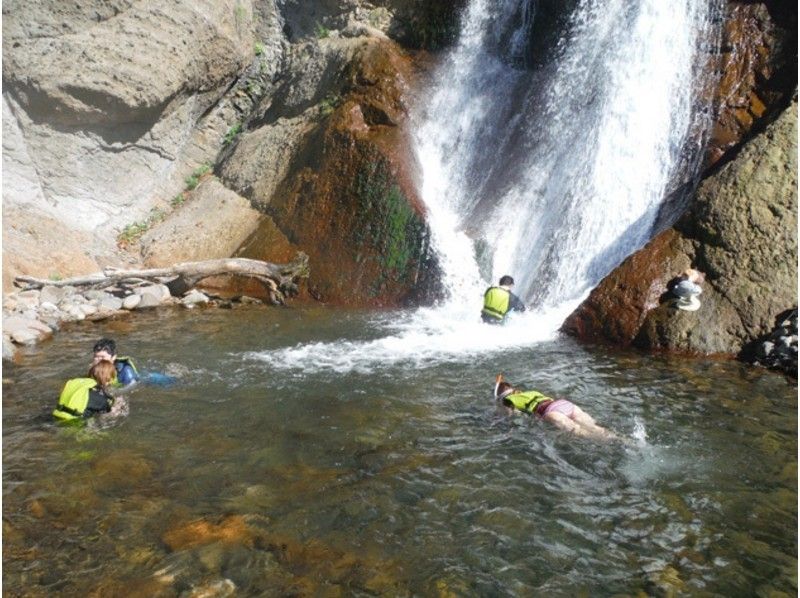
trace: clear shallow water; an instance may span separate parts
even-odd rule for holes
[[[668,586],[690,595],[753,595],[774,590],[797,593],[797,390],[779,376],[728,362],[681,359],[583,347],[563,337],[524,342],[514,332],[468,325],[450,336],[445,325],[422,327],[419,313],[244,308],[235,310],[167,311],[138,314],[131,320],[80,326],[37,348],[3,373],[3,585],[7,595],[189,595],[191,588],[236,588],[237,595],[599,595],[655,593]],[[176,374],[181,383],[169,388],[142,388],[131,396],[128,417],[85,430],[55,426],[48,417],[64,379],[83,373],[92,341],[107,334],[117,339],[123,353],[135,356],[139,367]],[[498,370],[522,386],[570,398],[619,434],[647,439],[634,448],[574,439],[525,416],[509,417],[494,407],[489,392]]]

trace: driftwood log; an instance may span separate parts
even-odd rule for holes
[[[58,280],[40,279],[27,276],[17,276],[14,280],[15,285],[25,290],[32,289],[40,289],[45,286],[69,286],[87,289],[101,289],[113,286],[136,286],[148,281],[165,284],[173,296],[180,296],[195,286],[202,280],[213,276],[232,275],[252,278],[262,283],[267,289],[274,304],[284,304],[286,295],[296,295],[299,278],[308,277],[308,257],[301,251],[291,263],[280,265],[248,258],[227,258],[193,262],[180,263],[169,267],[137,270],[124,270],[113,268],[106,268],[103,272],[87,276]]]

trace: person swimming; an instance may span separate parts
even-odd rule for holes
[[[116,375],[114,363],[109,360],[98,360],[89,370],[88,377],[71,379],[67,381],[59,397],[58,403],[52,414],[58,419],[64,421],[87,419],[95,415],[111,412],[115,399],[112,388]]]
[[[596,424],[595,420],[578,406],[565,399],[554,399],[535,390],[525,391],[520,391],[504,380],[502,374],[497,374],[494,389],[494,398],[503,403],[506,407],[532,414],[556,426],[561,429],[584,437],[600,439],[620,439],[616,434]]]

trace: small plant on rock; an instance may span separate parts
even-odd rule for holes
[[[223,141],[223,145],[227,145],[233,142],[236,138],[242,131],[242,123],[241,121],[230,127],[225,135]]]
[[[204,164],[194,170],[190,176],[185,179],[186,185],[188,190],[192,190],[196,188],[199,183],[201,178],[212,169],[209,164]]]
[[[254,52],[255,56],[261,56],[264,52],[265,48],[263,43],[257,41],[254,45]]]
[[[323,39],[329,37],[330,33],[329,29],[323,25],[317,22],[315,29],[316,37],[319,39]]]
[[[338,107],[341,102],[341,97],[335,94],[329,94],[320,102],[319,107],[320,114],[323,116],[328,116]]]

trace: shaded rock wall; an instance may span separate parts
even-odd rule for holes
[[[581,338],[651,349],[668,349],[702,353],[738,354],[744,345],[771,331],[776,315],[797,305],[797,97],[788,108],[761,134],[746,144],[734,159],[702,183],[692,206],[674,227],[662,233],[608,276],[566,321],[562,330]],[[659,300],[669,280],[690,265],[706,273],[701,309],[696,312],[679,311]]]
[[[705,166],[713,165],[754,131],[760,130],[759,122],[770,122],[790,102],[797,80],[797,4],[792,2],[746,2],[731,0],[724,5],[719,52],[710,57],[721,79],[714,92],[714,104],[717,108],[717,117],[711,133]]]

